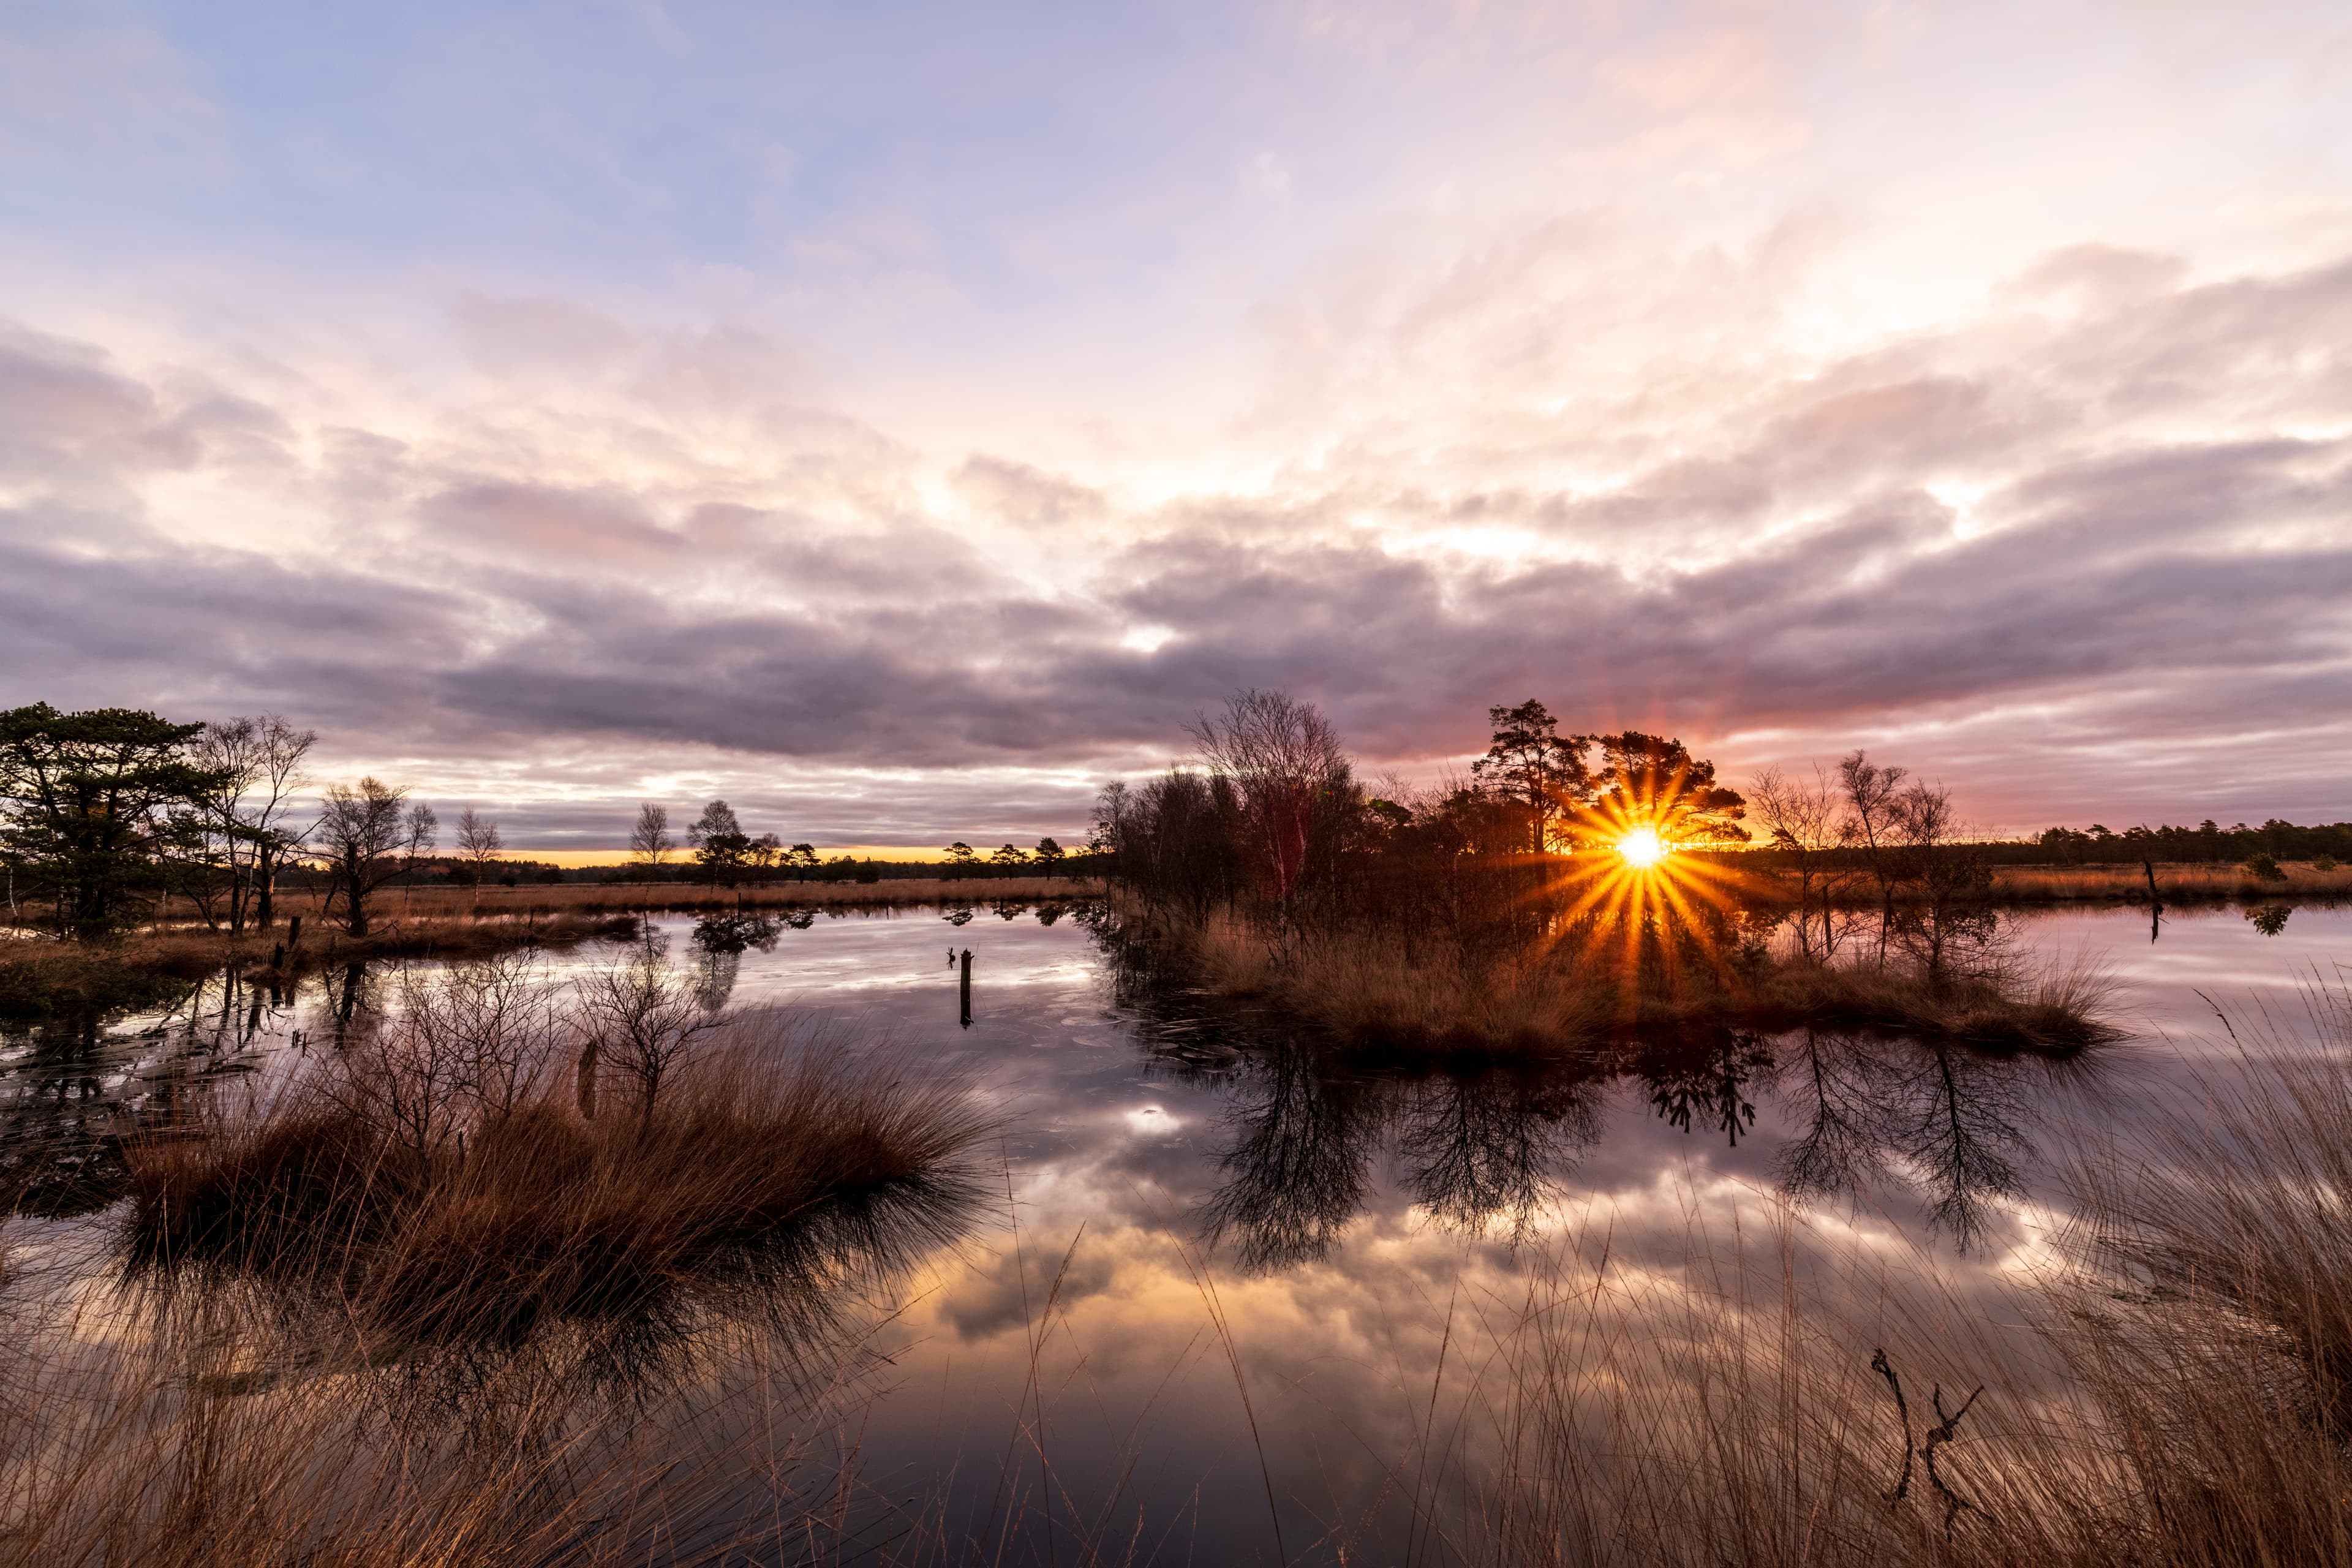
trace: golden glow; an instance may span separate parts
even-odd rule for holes
[[[1668,847],[1652,826],[1641,826],[1618,840],[1616,847],[1621,856],[1633,867],[1645,868],[1657,865],[1668,854]]]

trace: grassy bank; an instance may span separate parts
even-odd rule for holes
[[[477,919],[423,915],[385,920],[364,940],[329,926],[322,929],[307,914],[299,942],[288,946],[288,926],[237,935],[199,928],[168,928],[137,931],[112,942],[63,943],[32,937],[0,941],[0,1021],[33,1023],[54,1017],[126,1011],[168,1005],[197,979],[231,966],[262,984],[331,967],[394,958],[431,957],[457,959],[594,940],[625,939],[638,931],[637,916],[597,910]]]
[[[2280,862],[2281,878],[2260,878],[2236,864],[2158,863],[2153,869],[2159,900],[2172,902],[2352,898],[2352,866],[2337,865],[2323,871],[2309,862]],[[2137,864],[2042,865],[1994,864],[1986,868],[1990,879],[1981,898],[1995,908],[2071,903],[2148,902],[2147,872]],[[1745,900],[1767,904],[1793,899],[1793,875],[1783,859],[1771,852],[1717,851],[1692,857],[1713,867],[1717,879]],[[1830,874],[1817,869],[1816,879],[1830,875],[1832,902],[1842,909],[1875,909],[1882,903],[1882,891],[1863,865],[1853,863]],[[1897,885],[1893,900],[1899,906],[1921,902],[1922,889]]]
[[[404,921],[519,920],[605,912],[657,911],[704,913],[788,909],[866,909],[1076,898],[1100,893],[1100,883],[1085,879],[1022,877],[996,879],[897,879],[872,883],[776,880],[730,889],[705,882],[528,884],[510,888],[490,883],[478,889],[442,884],[392,889],[378,895],[379,908]],[[278,897],[280,913],[299,912],[315,923],[323,894],[297,889]]]
[[[1068,879],[1023,878],[996,879],[901,879],[874,884],[784,882],[730,889],[692,883],[396,889],[377,896],[373,934],[358,940],[322,917],[323,894],[296,891],[278,899],[279,922],[268,931],[230,932],[170,921],[110,942],[62,943],[34,938],[0,941],[0,1021],[36,1022],[51,1016],[162,1006],[184,991],[184,984],[232,964],[263,984],[331,966],[391,958],[459,958],[635,934],[641,916],[651,911],[698,914],[787,910],[842,910],[1041,901],[1098,895],[1100,884]],[[287,947],[291,916],[302,920],[300,941]],[[192,910],[164,911],[187,921]]]
[[[1727,1028],[1782,1029],[1804,1026],[1885,1030],[1993,1050],[2070,1051],[2117,1037],[2105,1016],[2111,986],[2091,967],[2039,970],[2004,952],[1973,952],[1941,974],[1904,952],[1815,958],[1783,942],[1737,947],[1697,942],[1677,950],[1629,946],[1608,931],[1481,952],[1455,943],[1374,931],[1299,936],[1282,943],[1227,911],[1197,921],[1145,918],[1131,911],[1126,940],[1151,947],[1169,981],[1213,996],[1259,1002],[1349,1047],[1375,1050],[1523,1056],[1591,1054],[1634,1035]]]
[[[2352,866],[2339,865],[2323,872],[2307,862],[2282,862],[2283,879],[2258,879],[2236,865],[2161,864],[2153,868],[2158,899],[2165,901],[2352,898]],[[2138,865],[2084,865],[2080,866],[2000,866],[1993,868],[1990,897],[1997,902],[2025,904],[2083,901],[2147,901],[2147,873]]]

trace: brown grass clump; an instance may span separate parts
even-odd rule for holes
[[[307,1086],[252,1118],[142,1139],[129,1148],[133,1195],[127,1223],[132,1258],[152,1267],[206,1266],[307,1287],[362,1304],[384,1329],[421,1339],[514,1338],[550,1320],[641,1315],[688,1296],[743,1289],[821,1289],[846,1257],[900,1256],[952,1230],[972,1184],[962,1159],[981,1126],[955,1085],[915,1080],[893,1062],[854,1061],[838,1048],[793,1049],[773,1018],[738,1021],[721,1046],[683,1068],[648,1115],[619,1100],[598,1120],[583,1119],[572,1093],[534,1092],[503,1111],[474,1107],[461,1123],[421,1129],[344,1079]]]
[[[976,1194],[969,1158],[984,1120],[961,1086],[843,1039],[805,1036],[775,1014],[712,1020],[649,951],[605,989],[640,1000],[633,1037],[595,999],[556,989],[530,958],[511,954],[406,981],[381,1018],[242,1106],[193,1115],[131,1140],[131,1197],[117,1222],[62,1233],[0,1274],[0,1563],[292,1567],[774,1561],[800,1555],[833,1514],[801,1477],[838,1468],[832,1429],[868,1393],[866,1335],[888,1316],[887,1288],[918,1256],[961,1233]]]
[[[1580,977],[1539,963],[1499,963],[1479,968],[1442,949],[1412,950],[1396,939],[1376,935],[1328,942],[1307,942],[1282,955],[1227,910],[1171,934],[1181,964],[1196,987],[1214,995],[1265,1000],[1345,1041],[1407,1048],[1532,1052],[1580,1049],[1601,1039],[1611,1023],[1606,996]]]
[[[2116,1039],[2120,1033],[2107,1019],[2116,987],[2111,976],[2097,963],[2079,961],[2032,971],[2008,960],[1974,973],[1932,976],[1915,964],[1854,960],[1833,963],[1790,956],[1780,962],[1741,989],[1748,1016],[1763,1024],[1800,1024],[1877,1029],[1997,1051],[2065,1052]]]

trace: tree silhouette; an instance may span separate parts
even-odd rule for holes
[[[142,710],[112,708],[68,714],[38,703],[0,713],[0,849],[12,879],[23,879],[52,899],[59,928],[70,933],[101,934],[121,925],[163,889],[163,853],[190,833],[203,804],[216,798],[228,781],[220,770],[197,765],[189,753],[204,725],[176,724]]]
[[[1581,817],[1589,837],[1612,842],[1631,827],[1648,826],[1663,840],[1675,846],[1747,843],[1750,836],[1738,825],[1745,813],[1744,796],[1716,783],[1716,769],[1710,762],[1696,758],[1679,740],[1629,731],[1593,737],[1602,763],[1595,775],[1591,805]]]
[[[1557,734],[1558,721],[1540,701],[1531,699],[1515,707],[1495,706],[1488,710],[1493,731],[1488,751],[1472,764],[1473,774],[1520,806],[1527,816],[1528,849],[1539,854],[1552,844],[1553,824],[1590,802],[1592,783],[1583,756],[1590,742],[1586,736]]]
[[[710,801],[687,832],[688,840],[695,848],[696,859],[708,876],[732,888],[738,883],[753,848],[752,840],[743,832],[734,811],[722,798]]]
[[[371,776],[362,778],[357,787],[330,786],[311,837],[327,859],[331,881],[328,907],[340,896],[347,931],[357,939],[371,934],[370,897],[384,884],[409,872],[436,840],[437,823],[429,806],[407,801],[407,789],[387,785]]]
[[[643,803],[631,832],[630,847],[632,860],[649,879],[655,879],[677,844],[669,831],[669,816],[666,807],[653,803]]]

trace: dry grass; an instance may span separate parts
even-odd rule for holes
[[[624,1050],[512,958],[480,964],[431,1005],[411,1005],[262,1097],[140,1136],[129,1148],[135,1190],[112,1232],[85,1228],[80,1248],[47,1243],[48,1280],[21,1265],[0,1281],[0,1562],[51,1563],[463,1565],[778,1560],[824,1534],[833,1504],[806,1495],[801,1474],[862,1394],[863,1334],[901,1269],[961,1231],[976,1192],[969,1157],[985,1122],[961,1086],[849,1041],[798,1037],[779,1016],[753,1015],[697,1037],[650,1103],[631,1103],[636,1079],[607,1072]]]
[[[377,895],[379,917],[404,921],[525,920],[581,913],[645,911],[711,912],[797,908],[853,909],[1078,898],[1100,893],[1100,883],[1086,879],[1025,877],[1000,879],[900,879],[872,883],[780,881],[732,889],[690,882],[488,885],[478,889],[441,885],[390,889]],[[313,924],[321,896],[311,891],[279,896],[280,913],[300,912]]]
[[[2071,1236],[2074,1266],[2011,1275],[1989,1300],[1939,1279],[1935,1262],[1813,1236],[1785,1208],[1759,1238],[1692,1236],[1680,1278],[1616,1263],[1593,1230],[1566,1241],[1502,1318],[1473,1406],[1487,1421],[1493,1476],[1447,1527],[1448,1559],[1484,1563],[1764,1564],[2197,1565],[2294,1564],[2351,1561],[2352,1233],[2342,1198],[2352,1173],[2352,1044],[2341,994],[2315,1014],[2328,1037],[2326,1055],[2250,1061],[2236,1087],[2214,1086],[2215,1117],[2084,1161],[2085,1215]]]
[[[844,1346],[832,1361],[778,1361],[757,1334],[730,1347],[734,1371],[694,1376],[674,1399],[640,1404],[614,1399],[584,1369],[579,1344],[543,1342],[533,1354],[462,1362],[359,1332],[320,1341],[297,1337],[267,1302],[218,1292],[94,1316],[88,1293],[62,1283],[18,1280],[7,1293],[7,1385],[0,1393],[0,1563],[73,1568],[133,1563],[171,1568],[510,1568],[551,1564],[725,1563],[792,1558],[809,1524],[811,1469],[822,1476],[831,1427],[863,1397]]]
[[[1211,995],[1260,1000],[1348,1046],[1380,1049],[1517,1056],[1590,1053],[1633,1034],[1727,1027],[1793,1027],[1801,1025],[1886,1030],[1996,1050],[2068,1051],[2117,1037],[2105,1017],[2115,987],[2096,964],[2037,968],[2005,952],[1978,953],[1970,969],[1935,976],[1900,954],[1824,963],[1785,949],[1679,955],[1636,973],[1628,971],[1622,944],[1559,945],[1476,960],[1446,944],[1370,932],[1333,939],[1301,939],[1283,952],[1228,911],[1194,925],[1163,925],[1157,930],[1188,984]]]
[[[234,936],[225,931],[182,927],[142,931],[110,942],[70,943],[24,938],[0,942],[0,1018],[35,1020],[53,1016],[163,1005],[194,982],[232,964],[262,984],[331,966],[394,958],[460,959],[595,940],[620,940],[637,933],[638,918],[600,910],[483,919],[429,917],[386,920],[368,939],[358,941],[331,927],[321,929],[307,915],[299,944],[286,948],[287,927]]]
[[[982,1129],[967,1096],[951,1081],[917,1076],[889,1058],[854,1060],[838,1047],[799,1047],[772,1014],[735,1021],[646,1108],[608,1091],[600,1119],[586,1119],[575,1082],[481,1094],[482,1069],[461,1059],[432,1064],[419,1049],[356,1047],[251,1114],[145,1135],[126,1150],[133,1181],[126,1236],[133,1262],[173,1270],[195,1267],[259,1278],[362,1308],[385,1331],[407,1338],[511,1340],[551,1320],[642,1318],[689,1295],[743,1289],[805,1294],[828,1285],[837,1258],[898,1257],[938,1240],[969,1205],[971,1177],[962,1157]],[[446,1074],[454,1110],[419,1103],[429,1086],[383,1087],[384,1071]]]
[[[1164,933],[1188,982],[1211,995],[1263,1000],[1347,1042],[1408,1047],[1517,1051],[1575,1050],[1596,1044],[1612,1022],[1607,997],[1601,990],[1555,967],[1533,963],[1473,967],[1453,953],[1428,947],[1413,951],[1398,939],[1375,935],[1306,944],[1287,954],[1277,954],[1262,935],[1228,911],[1218,911],[1198,927],[1176,927]]]
[[[2249,875],[2238,865],[2158,864],[2155,872],[2159,897],[2166,900],[2352,897],[2352,867],[2341,866],[2323,873],[2307,862],[2281,864],[2285,880],[2263,880]],[[2002,902],[2147,901],[2147,874],[2137,863],[2129,865],[2007,866],[1994,868],[1992,898]]]

